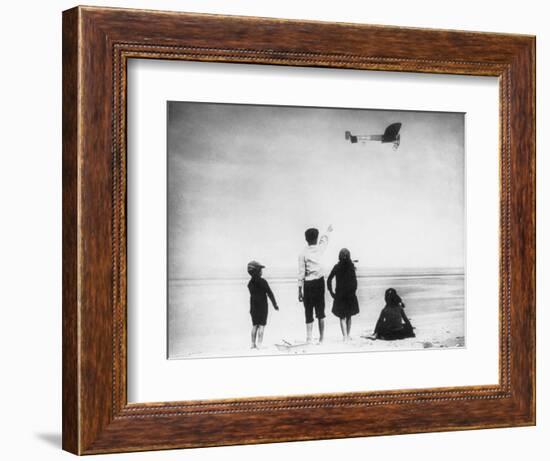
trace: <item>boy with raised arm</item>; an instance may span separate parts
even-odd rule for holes
[[[298,277],[298,300],[304,303],[307,340],[308,344],[312,342],[312,336],[314,317],[314,312],[318,321],[319,333],[319,343],[323,343],[324,337],[325,299],[325,285],[324,274],[322,264],[322,258],[328,245],[328,235],[333,229],[330,224],[325,233],[319,239],[319,233],[318,229],[312,228],[305,230],[305,237],[307,245],[299,256],[298,261],[299,274]]]

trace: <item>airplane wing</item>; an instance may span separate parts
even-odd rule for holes
[[[398,139],[399,132],[401,128],[402,124],[400,123],[393,123],[387,127],[383,135],[382,136],[382,143],[385,143],[396,142]]]

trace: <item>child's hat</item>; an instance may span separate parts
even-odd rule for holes
[[[258,262],[254,260],[248,263],[247,268],[248,271],[261,269],[264,268],[265,268],[265,266]]]

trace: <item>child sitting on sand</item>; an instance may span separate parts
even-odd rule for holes
[[[277,303],[268,283],[262,276],[262,271],[265,266],[256,261],[250,261],[247,266],[247,271],[251,278],[248,284],[248,288],[250,293],[250,313],[252,321],[251,344],[251,349],[260,349],[263,339],[264,328],[267,322],[268,308],[267,298],[268,296],[275,310],[279,310]]]
[[[415,337],[412,326],[404,311],[404,304],[394,288],[388,288],[385,293],[385,299],[386,305],[382,310],[374,331],[373,339],[392,340]]]
[[[330,274],[327,281],[328,290],[334,300],[333,304],[332,313],[340,319],[340,326],[344,341],[350,340],[350,333],[352,320],[352,316],[359,313],[359,307],[356,294],[357,286],[357,281],[355,267],[348,249],[344,248],[339,251],[339,262],[335,265]],[[336,292],[333,291],[332,284],[333,277],[336,277]]]

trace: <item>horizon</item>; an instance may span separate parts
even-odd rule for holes
[[[359,266],[356,265],[357,277],[385,277],[414,276],[426,276],[465,275],[465,267],[435,267],[431,266],[423,267],[381,267]],[[199,280],[221,280],[242,279],[250,277],[244,269],[235,269],[229,270],[219,270],[212,274],[201,273],[176,277],[169,277],[168,281]],[[262,278],[277,279],[292,279],[297,278],[297,268],[270,268],[262,274]],[[325,277],[327,277],[329,271],[325,271]]]

